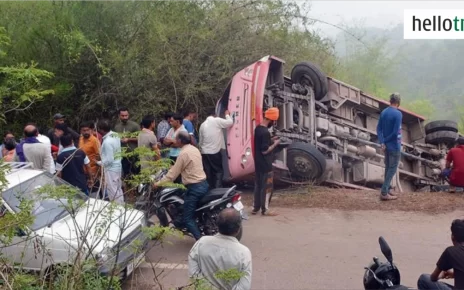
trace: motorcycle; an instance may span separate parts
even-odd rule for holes
[[[401,285],[401,279],[399,270],[393,262],[393,257],[391,249],[386,241],[383,237],[379,237],[379,242],[381,251],[387,260],[387,263],[379,261],[379,258],[373,256],[373,261],[369,266],[364,268],[366,270],[364,274],[363,281],[364,289],[368,290],[379,289],[390,289],[403,290],[412,289],[405,286]]]
[[[162,170],[151,178],[153,183],[145,184],[140,184],[137,189],[138,197],[135,206],[136,208],[145,212],[145,216],[147,221],[155,214],[158,218],[161,226],[165,227],[172,223],[176,229],[180,230],[185,234],[192,236],[186,229],[183,222],[183,207],[185,190],[179,187],[166,187],[153,189],[152,184],[161,179],[167,172],[167,170]],[[218,215],[223,209],[232,207],[241,214],[242,219],[248,219],[241,201],[241,197],[240,192],[236,190],[235,185],[230,188],[216,188],[209,191],[200,201],[194,217],[200,230],[203,235],[214,235],[218,233],[217,220]],[[241,229],[236,238],[240,240],[242,236],[243,230]]]

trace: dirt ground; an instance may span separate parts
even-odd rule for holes
[[[398,193],[399,199],[392,201],[381,201],[379,198],[379,192],[371,190],[355,190],[339,188],[339,189],[315,186],[308,187],[298,187],[275,190],[271,202],[271,207],[312,208],[331,209],[352,211],[367,210],[420,212],[428,214],[434,214],[452,212],[452,211],[464,209],[464,194],[460,193],[436,192],[428,192]],[[252,204],[253,196],[251,191],[244,189],[242,197],[247,204]]]

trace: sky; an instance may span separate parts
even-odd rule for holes
[[[464,1],[348,1],[335,1],[327,0],[325,1],[310,1],[311,5],[311,17],[337,25],[342,24],[362,23],[366,26],[383,28],[387,28],[403,22],[403,9],[464,9]],[[340,30],[325,24],[320,23],[315,26],[318,30],[330,37],[334,37]]]

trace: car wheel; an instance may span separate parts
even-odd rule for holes
[[[326,95],[328,91],[328,87],[327,76],[323,73],[319,67],[312,63],[308,62],[300,62],[294,66],[291,72],[291,79],[293,83],[297,83],[304,86],[308,86],[313,88],[316,100],[321,100]]]
[[[322,176],[326,168],[326,160],[324,155],[314,146],[307,143],[297,142],[291,144],[287,149],[287,166],[289,169],[292,176],[303,179],[308,180],[316,180]]]
[[[433,121],[426,124],[424,128],[426,134],[430,134],[439,131],[443,131],[458,132],[458,126],[457,122],[449,120],[440,120],[436,121]]]
[[[458,137],[459,136],[457,132],[447,131],[438,131],[426,135],[425,139],[425,143],[436,145],[442,144],[449,145],[454,145]]]

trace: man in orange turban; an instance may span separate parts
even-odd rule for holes
[[[274,160],[274,155],[276,147],[280,144],[280,140],[276,137],[272,138],[268,129],[272,127],[279,118],[279,108],[272,107],[265,111],[263,121],[254,129],[254,151],[255,173],[254,204],[252,214],[256,214],[261,210],[262,215],[269,216],[273,216],[278,215],[274,212],[269,211],[269,204],[273,190],[273,168],[272,164]]]

